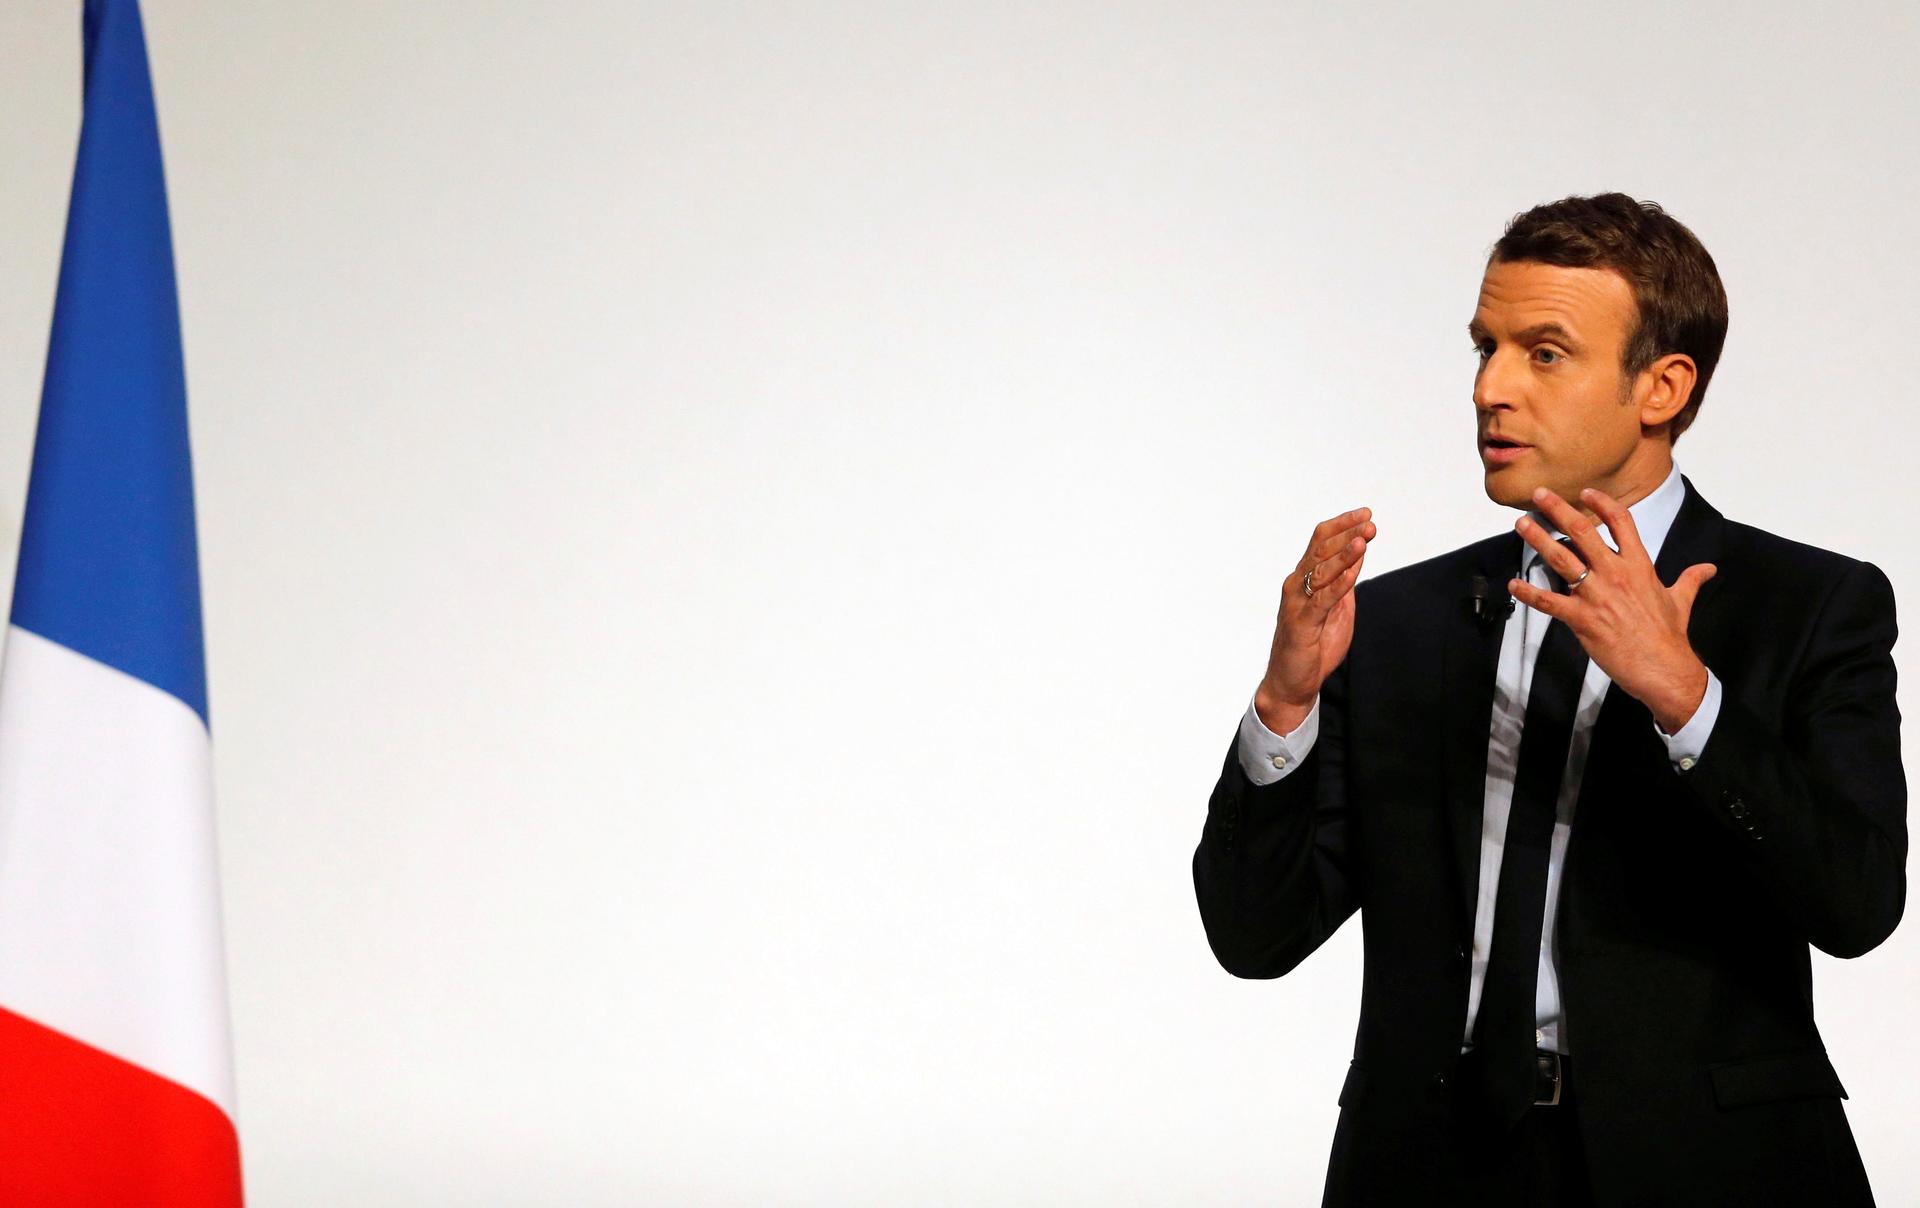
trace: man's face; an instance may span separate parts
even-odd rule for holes
[[[1639,409],[1621,372],[1621,353],[1637,319],[1629,282],[1611,269],[1570,268],[1523,261],[1488,264],[1470,330],[1478,355],[1474,397],[1487,496],[1516,509],[1532,507],[1531,491],[1544,485],[1578,506],[1578,491],[1591,485],[1618,497],[1629,495],[1650,470],[1646,463],[1651,446],[1643,442]],[[1504,449],[1491,441],[1496,437],[1525,447]]]

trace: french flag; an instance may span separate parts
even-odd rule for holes
[[[83,17],[85,82],[83,115],[10,618],[0,658],[0,1205],[230,1206],[242,1203],[212,797],[210,739],[182,346],[158,129],[137,0],[86,0]]]

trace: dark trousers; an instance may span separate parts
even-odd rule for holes
[[[1594,1203],[1591,1181],[1578,1128],[1579,1102],[1578,1080],[1571,1057],[1562,1058],[1563,1084],[1559,1104],[1530,1106],[1510,1135],[1484,1151],[1460,1172],[1461,1181],[1452,1202],[1484,1208],[1591,1208]]]

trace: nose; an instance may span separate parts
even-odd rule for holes
[[[1512,410],[1520,397],[1520,363],[1498,347],[1479,368],[1474,382],[1473,399],[1478,413],[1483,414],[1499,410]]]

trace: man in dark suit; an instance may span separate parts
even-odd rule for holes
[[[1488,497],[1524,511],[1514,530],[1359,583],[1374,524],[1364,507],[1321,523],[1285,586],[1269,663],[1216,781],[1191,869],[1206,936],[1219,962],[1237,977],[1278,978],[1307,957],[1357,909],[1366,935],[1361,1013],[1327,1172],[1324,1205],[1854,1206],[1874,1202],[1812,1009],[1809,945],[1843,958],[1864,954],[1889,936],[1904,911],[1906,838],[1891,584],[1877,566],[1726,519],[1678,470],[1671,448],[1698,411],[1724,339],[1727,302],[1712,260],[1691,232],[1655,205],[1607,194],[1563,199],[1516,216],[1490,254],[1470,331],[1478,358],[1474,402]]]

